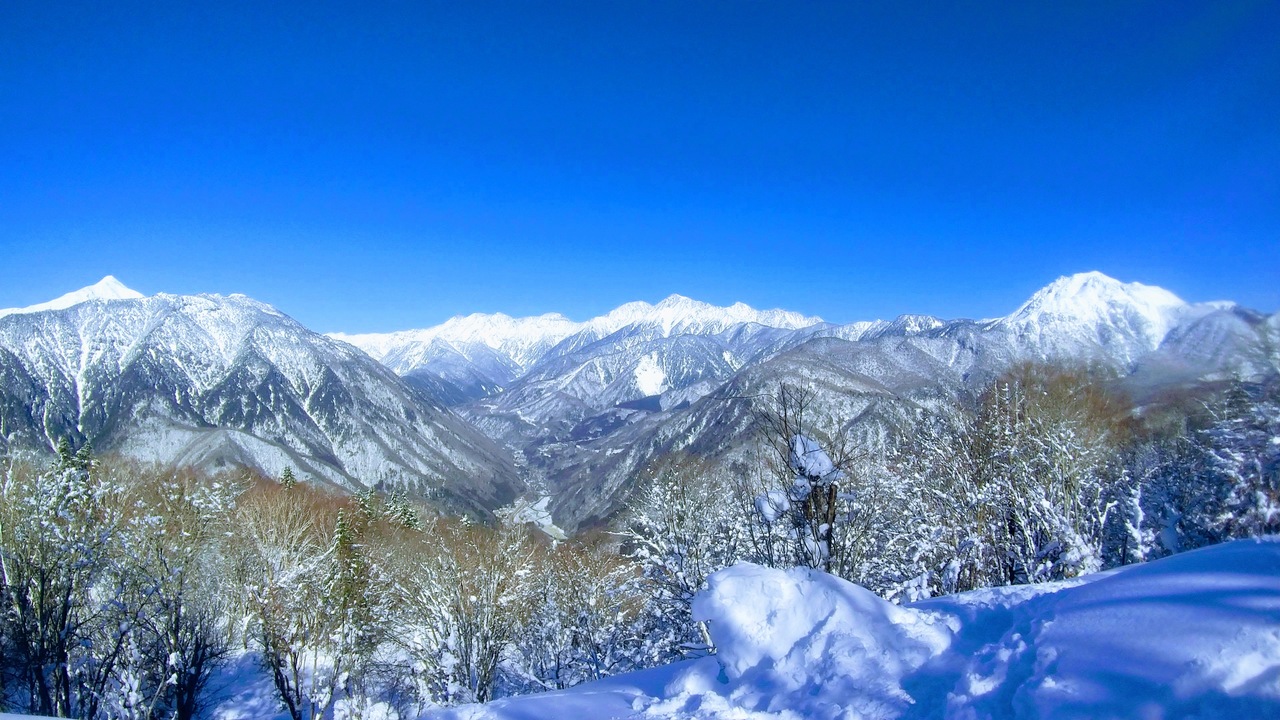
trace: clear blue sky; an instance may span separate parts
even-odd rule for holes
[[[927,3],[797,2],[348,2],[66,3],[11,0],[0,4],[0,308],[43,301],[112,274],[141,292],[242,292],[273,304],[317,330],[377,331],[432,325],[458,313],[502,311],[519,315],[559,310],[580,320],[627,301],[679,293],[712,302],[790,308],[842,322],[918,311],[956,318],[1003,314],[1058,275],[1092,269],[1169,288],[1189,300],[1232,299],[1269,312],[1280,308],[1280,2]]]

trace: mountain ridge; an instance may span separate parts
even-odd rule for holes
[[[173,295],[162,293],[146,297],[88,298],[67,307],[0,316],[0,451],[47,452],[63,438],[140,460],[185,464],[212,469],[240,463],[277,476],[287,465],[317,483],[353,491],[374,486],[398,488],[462,512],[482,515],[510,502],[524,490],[507,453],[469,425],[357,349],[311,331],[273,307],[242,295]]]
[[[759,311],[739,303],[723,308],[676,295],[654,304],[634,301],[581,324],[556,313],[520,319],[501,314],[458,316],[434,328],[361,336],[330,335],[323,340],[380,379],[366,383],[395,399],[410,393],[428,403],[451,430],[426,444],[461,438],[489,459],[474,466],[490,468],[479,486],[484,498],[467,505],[464,483],[449,487],[457,506],[490,509],[500,500],[527,490],[546,497],[556,525],[571,529],[605,521],[624,507],[631,491],[666,458],[692,453],[723,471],[744,472],[752,440],[752,411],[740,399],[765,397],[781,383],[806,384],[819,391],[815,412],[837,430],[873,447],[910,424],[919,412],[969,398],[1016,361],[1062,361],[1106,367],[1137,394],[1154,396],[1171,385],[1280,374],[1280,315],[1259,313],[1227,302],[1188,303],[1166,290],[1090,272],[1058,277],[1002,318],[945,320],[923,314],[837,325],[791,311]],[[183,457],[259,457],[274,442],[270,397],[307,409],[297,367],[271,353],[277,342],[265,336],[250,354],[238,355],[245,324],[230,313],[224,322],[200,327],[206,352],[239,373],[232,380],[162,344],[140,342],[140,352],[192,365],[188,394],[210,398],[211,384],[227,383],[231,400],[259,410],[200,417],[204,434],[186,444]],[[35,425],[61,427],[94,414],[93,394],[80,398],[83,361],[96,350],[48,339],[44,363],[24,363],[21,348],[3,341],[6,326],[75,311],[66,309],[0,317],[0,428],[13,427],[23,408],[53,384],[69,399]],[[402,417],[403,400],[395,400],[364,424],[379,451],[364,458],[360,468],[401,467],[417,421]],[[80,306],[108,318],[134,303],[178,304],[190,309],[204,304],[251,309],[276,323],[294,322],[273,308],[240,295],[170,296],[111,301],[85,294]],[[326,450],[320,421],[295,432],[293,443],[345,464],[335,449]],[[339,422],[348,384],[333,381],[339,399],[327,402],[329,423]],[[353,338],[380,343],[367,352],[346,341]],[[134,451],[158,432],[138,433]],[[40,374],[51,367],[65,368],[60,379]],[[148,402],[171,405],[162,391]]]

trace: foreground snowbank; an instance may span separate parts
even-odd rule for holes
[[[556,692],[449,710],[436,716],[458,718],[766,718],[785,718],[1280,717],[1280,543],[1274,540],[1231,543],[1065,583],[974,592],[897,608],[860,588],[820,573],[740,565],[717,573],[695,603],[695,614],[707,620],[720,655]]]
[[[716,682],[708,685],[705,670],[710,662],[679,675],[666,689],[668,699],[649,708],[651,713],[681,714],[719,707],[758,711],[791,711],[806,717],[842,717],[850,710],[863,717],[895,717],[912,703],[899,681],[948,647],[955,627],[948,626],[944,616],[891,605],[865,589],[818,571],[803,569],[780,571],[744,564],[713,575],[707,591],[696,597],[694,618],[707,621],[718,649]]]

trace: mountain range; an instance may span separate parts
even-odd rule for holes
[[[430,328],[385,334],[317,335],[271,307],[239,295],[141,296],[111,278],[39,306],[0,312],[0,451],[49,450],[61,436],[131,457],[209,467],[247,464],[273,475],[292,465],[307,479],[347,489],[399,487],[451,510],[482,516],[516,499],[544,499],[557,524],[573,529],[605,521],[618,511],[641,479],[672,457],[690,455],[719,470],[745,472],[753,442],[751,402],[785,382],[807,385],[816,392],[815,419],[872,444],[923,408],[974,392],[1016,361],[1031,359],[1099,363],[1115,369],[1135,393],[1227,377],[1268,377],[1280,373],[1280,318],[1223,302],[1188,304],[1166,290],[1090,272],[1057,279],[1006,317],[974,321],[905,314],[893,320],[835,324],[789,311],[715,306],[674,295],[656,304],[633,302],[583,323],[555,314],[526,318],[473,314]]]

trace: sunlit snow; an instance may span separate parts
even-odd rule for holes
[[[53,300],[21,308],[0,309],[0,317],[12,314],[41,312],[39,311],[64,309],[85,302],[96,300],[137,299],[145,296],[125,286],[113,276],[108,275],[93,285],[65,294]]]
[[[665,372],[659,363],[657,353],[651,353],[642,357],[636,367],[634,373],[637,389],[645,396],[652,396],[661,394],[667,389]]]
[[[897,607],[857,586],[811,569],[775,570],[744,564],[718,572],[695,602],[695,615],[707,622],[719,655],[578,686],[568,690],[440,711],[429,717],[481,719],[573,717],[610,718],[877,718],[1212,717],[1280,717],[1280,541],[1238,541],[1062,583],[981,590]]]

